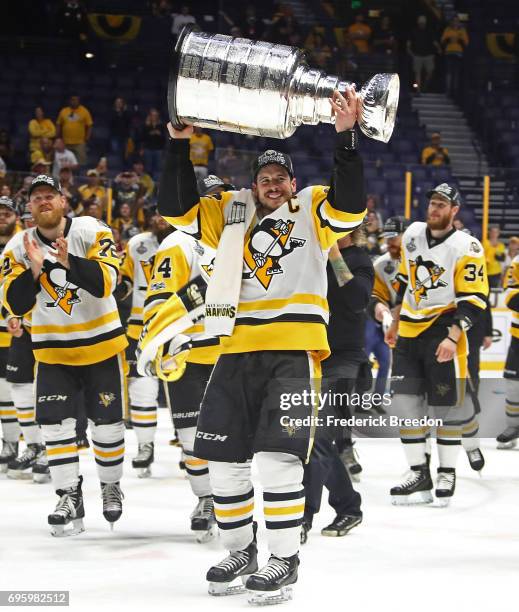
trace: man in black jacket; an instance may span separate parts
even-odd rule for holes
[[[323,392],[347,394],[340,397],[347,397],[353,392],[362,367],[366,365],[368,360],[364,349],[366,312],[374,281],[374,270],[370,257],[362,246],[365,242],[365,229],[360,227],[337,243],[330,251],[327,269],[328,283],[328,300],[330,311],[328,338],[332,354],[323,364]],[[302,543],[306,541],[307,533],[311,528],[314,514],[319,511],[323,484],[329,491],[329,502],[336,512],[336,519],[320,532],[326,536],[343,536],[362,521],[361,497],[353,488],[349,474],[339,453],[353,457],[353,448],[350,431],[333,441],[331,432],[324,432],[321,436],[317,435],[309,462],[305,467],[304,481],[306,498],[305,511],[301,537]],[[349,411],[346,405],[340,411],[341,416],[347,416]]]

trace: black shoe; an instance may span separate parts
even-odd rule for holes
[[[191,531],[208,531],[216,522],[214,510],[213,496],[205,496],[200,498],[198,503],[191,515]]]
[[[483,469],[485,465],[485,461],[484,457],[480,448],[478,448],[468,451],[466,451],[467,457],[469,461],[470,467],[475,471],[479,472]]]
[[[445,505],[449,502],[451,497],[454,495],[456,483],[456,473],[454,468],[448,468],[445,467],[437,469],[438,475],[435,493],[436,497]]]
[[[9,462],[17,458],[19,442],[10,442],[2,439],[2,449],[0,453],[0,472],[6,472]]]
[[[351,480],[355,482],[359,482],[360,480],[359,476],[362,471],[362,467],[358,460],[358,455],[355,449],[352,444],[347,444],[340,453],[340,457],[351,478]]]
[[[349,515],[337,515],[333,522],[329,525],[321,530],[321,534],[324,536],[335,537],[342,537],[362,522],[362,517]]]
[[[393,505],[408,505],[432,503],[432,496],[431,492],[433,485],[430,474],[429,467],[425,464],[417,466],[412,466],[403,483],[391,489],[390,493]]]
[[[519,427],[508,426],[502,433],[498,435],[496,439],[498,443],[497,448],[502,449],[511,449],[515,447],[517,443],[517,439],[519,438]]]

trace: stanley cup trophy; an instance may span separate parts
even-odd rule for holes
[[[173,55],[168,87],[168,105],[171,122],[179,130],[187,123],[207,128],[267,137],[284,138],[290,137],[301,124],[315,125],[321,122],[333,124],[335,120],[329,101],[335,89],[344,92],[349,82],[307,66],[303,51],[293,47],[216,34],[193,31],[192,26],[186,26],[181,33]],[[395,121],[399,92],[399,78],[397,74],[376,74],[360,90],[360,110],[357,122],[365,136],[387,143],[391,136]]]

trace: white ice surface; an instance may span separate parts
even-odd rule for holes
[[[497,451],[493,440],[482,441],[487,464],[482,478],[470,470],[464,453],[460,455],[457,493],[449,508],[390,506],[388,489],[399,482],[406,467],[399,440],[359,440],[357,447],[363,467],[362,482],[357,486],[363,497],[364,522],[345,538],[324,538],[319,530],[334,517],[325,500],[301,555],[300,573],[293,600],[277,609],[359,612],[367,611],[484,611],[503,608],[516,609],[519,572],[519,451]],[[86,532],[76,537],[54,539],[49,534],[46,518],[57,500],[50,485],[37,485],[0,476],[0,590],[70,590],[71,610],[138,610],[197,611],[249,609],[245,596],[217,598],[206,595],[205,571],[226,555],[219,543],[197,544],[189,530],[189,515],[196,503],[186,479],[178,467],[179,450],[167,444],[172,435],[168,413],[161,409],[156,445],[156,459],[151,480],[140,480],[133,472],[130,462],[136,451],[135,433],[127,431],[127,457],[123,487],[125,498],[123,516],[112,533],[101,513],[101,502],[92,451],[81,451],[81,470],[85,478]],[[258,486],[256,504],[260,528],[260,563],[267,558]]]

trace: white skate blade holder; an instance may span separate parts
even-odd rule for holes
[[[231,582],[209,582],[208,593],[213,596],[228,596],[246,593],[245,584],[250,574],[247,575],[239,576]]]
[[[431,491],[420,491],[407,495],[391,495],[391,501],[393,505],[407,506],[414,505],[423,505],[432,503],[433,499]]]
[[[516,448],[517,444],[517,439],[514,439],[508,442],[498,442],[497,445],[497,449],[504,450],[512,450]]]
[[[32,469],[31,467],[24,470],[17,470],[7,469],[7,477],[11,479],[22,480],[30,480],[32,477]]]
[[[69,523],[66,525],[51,525],[51,535],[55,537],[65,537],[77,535],[85,531],[83,519],[75,519],[71,521],[72,525],[68,530],[64,528],[71,524]]]
[[[204,531],[196,532],[196,541],[199,543],[207,543],[212,541],[217,538],[218,532],[217,524],[213,524],[208,530]]]
[[[143,468],[134,468],[136,469],[138,478],[150,478],[152,474],[151,471],[151,467],[147,467]]]
[[[289,585],[282,587],[278,590],[272,591],[257,591],[247,590],[250,595],[248,599],[248,603],[253,606],[257,606],[276,605],[293,599],[293,592],[292,585]]]

